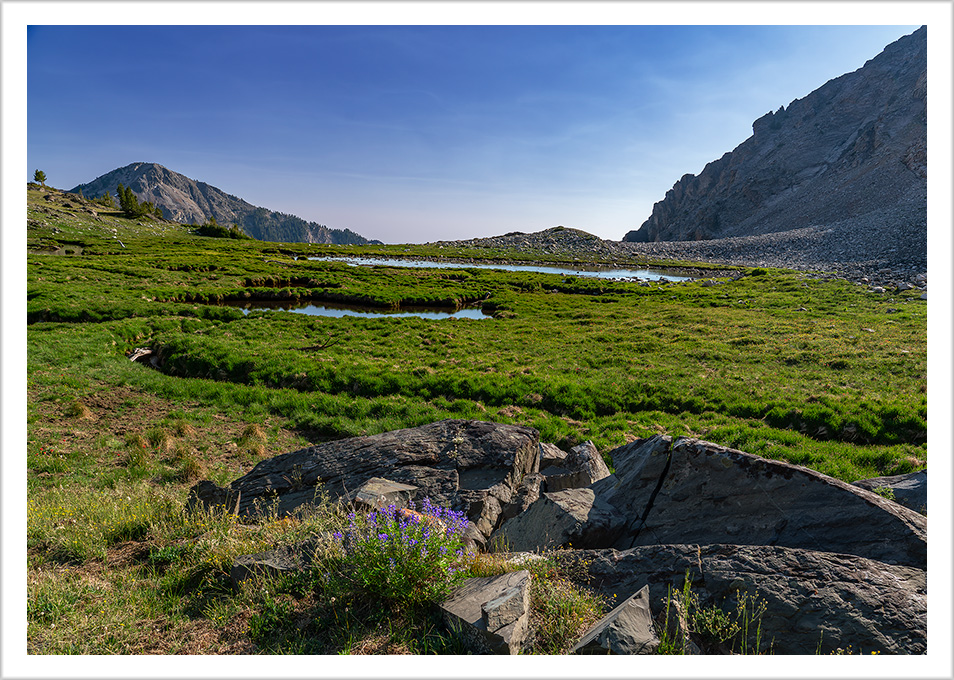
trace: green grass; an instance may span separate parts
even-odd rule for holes
[[[224,582],[233,555],[298,535],[272,526],[253,536],[224,520],[191,518],[184,510],[185,492],[200,478],[226,484],[266,458],[324,440],[381,432],[451,417],[518,423],[538,428],[542,439],[566,448],[590,439],[603,451],[658,432],[694,436],[770,458],[804,465],[846,481],[909,472],[926,464],[926,306],[913,291],[879,296],[843,281],[820,281],[801,273],[766,268],[710,287],[698,283],[641,285],[556,275],[494,271],[349,267],[344,263],[295,260],[296,256],[344,254],[532,260],[535,254],[413,246],[337,247],[200,237],[184,226],[147,218],[127,220],[107,212],[90,216],[76,198],[68,208],[57,193],[34,187],[28,190],[27,341],[29,629],[30,649],[52,653],[211,652],[432,653],[456,649],[432,618],[404,619],[362,600],[330,603],[301,583],[232,593]],[[252,299],[359,302],[383,309],[423,303],[451,308],[476,302],[496,318],[487,321],[310,317],[281,311],[242,311],[219,303]],[[578,620],[599,614],[599,606],[560,584],[560,575],[542,570],[536,608],[553,630],[536,637],[535,650],[562,650]],[[128,361],[126,353],[137,347],[152,347],[162,360],[161,371]],[[199,538],[211,532],[221,543],[215,548]]]

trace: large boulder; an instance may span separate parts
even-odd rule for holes
[[[418,427],[334,441],[280,455],[257,464],[251,471],[223,488],[205,480],[193,487],[190,502],[207,506],[216,505],[243,516],[256,516],[264,513],[289,514],[325,495],[332,501],[353,501],[355,491],[374,478],[385,478],[388,482],[417,487],[416,497],[429,498],[434,504],[465,512],[485,537],[496,528],[503,505],[510,503],[523,476],[537,472],[539,463],[539,432],[529,427],[470,420],[445,420]]]
[[[615,482],[603,481],[595,485],[628,519],[627,527],[614,547],[622,549],[636,546],[667,543],[725,544],[783,546],[857,555],[884,562],[926,568],[926,517],[875,494],[801,466],[766,459],[696,439],[659,436],[625,445],[610,452],[615,465]]]
[[[541,492],[541,488],[544,482],[544,476],[539,473],[533,473],[525,476],[519,485],[511,501],[504,505],[499,520],[501,523],[516,516],[529,508],[532,504],[538,500]]]
[[[626,598],[648,584],[651,605],[657,610],[670,595],[681,590],[688,572],[692,590],[703,607],[716,606],[734,612],[741,592],[765,602],[765,610],[760,620],[762,650],[782,654],[824,654],[849,646],[862,653],[920,654],[926,652],[926,572],[912,567],[886,564],[853,555],[825,553],[785,547],[721,545],[650,545],[619,552],[613,549],[557,552],[553,556],[571,577],[609,597]],[[754,638],[749,639],[749,649],[754,648]]]
[[[624,527],[625,519],[614,507],[599,500],[591,489],[568,489],[563,491],[545,493],[525,511],[503,523],[491,537],[490,543],[492,547],[518,552],[543,550],[560,547],[571,546],[577,548],[598,548],[612,546]]]

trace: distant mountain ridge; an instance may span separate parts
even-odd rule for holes
[[[632,242],[682,241],[760,235],[847,220],[859,220],[879,224],[886,239],[899,239],[926,228],[927,123],[926,118],[927,79],[926,26],[892,43],[860,69],[832,80],[809,94],[754,121],[752,136],[722,158],[708,163],[699,175],[685,174],[653,208],[651,216],[637,230],[627,233],[622,240]]]
[[[252,237],[265,241],[341,244],[359,244],[375,243],[348,229],[335,229],[291,215],[252,205],[207,183],[194,180],[155,163],[138,162],[119,168],[71,189],[69,193],[81,193],[88,198],[97,198],[108,192],[115,197],[119,183],[131,189],[140,201],[150,201],[162,210],[163,216],[176,222],[202,224],[213,218],[222,226],[236,224]]]

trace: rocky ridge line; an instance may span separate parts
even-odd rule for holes
[[[667,241],[651,243],[636,243],[605,240],[583,231],[562,227],[556,227],[533,233],[514,232],[500,236],[433,243],[440,248],[449,248],[498,250],[508,249],[543,262],[564,259],[584,262],[596,260],[621,264],[629,259],[644,262],[673,260],[704,263],[714,266],[783,268],[816,273],[874,286],[882,286],[927,288],[927,234],[923,226],[910,221],[907,227],[893,229],[870,220],[846,219],[841,222],[761,235],[724,238],[701,241]],[[899,218],[894,225],[904,223]]]
[[[719,159],[708,163],[699,175],[685,174],[653,208],[652,214],[637,231],[627,233],[622,240],[644,242],[693,240],[766,234],[854,219],[870,225],[886,240],[895,240],[895,232],[923,229],[926,222],[926,110],[927,88],[926,30],[925,26],[893,43],[859,69],[832,80],[809,94],[753,122],[753,135]]]

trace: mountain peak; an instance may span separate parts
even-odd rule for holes
[[[753,135],[719,159],[708,163],[698,176],[689,173],[676,182],[638,230],[627,233],[623,240],[635,242],[677,241],[760,235],[854,219],[882,225],[886,234],[926,226],[926,26],[892,43],[858,70],[829,81],[811,93],[757,119],[753,124]]]
[[[134,162],[100,176],[94,180],[71,189],[70,193],[80,193],[89,198],[102,197],[107,191],[114,194],[119,183],[129,188],[140,201],[149,201],[161,209],[165,218],[184,223],[205,223],[213,219],[224,225],[236,224],[255,239],[270,241],[347,244],[359,244],[370,243],[367,239],[349,230],[334,229],[290,215],[254,206],[239,198],[206,183],[194,180],[154,162]]]

